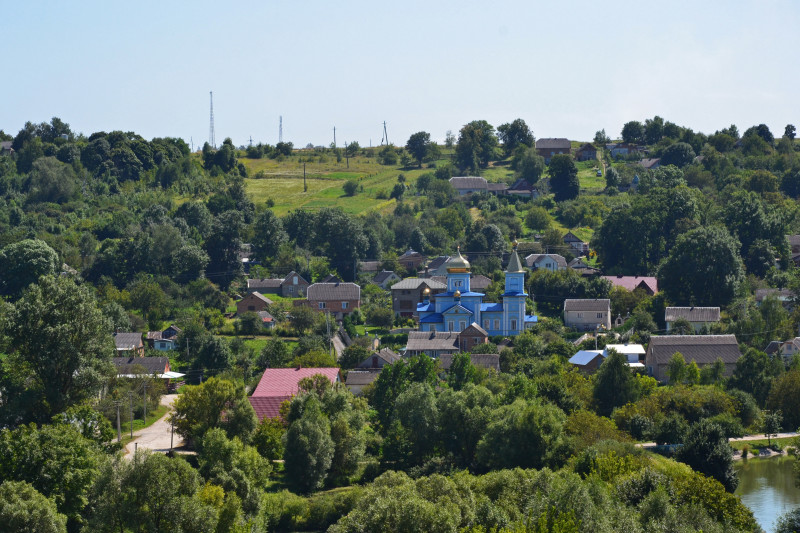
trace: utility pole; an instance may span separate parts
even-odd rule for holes
[[[213,91],[210,91],[210,122],[209,139],[209,143],[212,148],[216,149],[215,140],[214,122],[213,103]]]
[[[134,392],[130,391],[128,393],[129,397],[130,413],[130,434],[131,440],[133,437],[133,393]]]
[[[147,413],[147,384],[146,380],[143,384],[144,395],[143,396],[143,411],[144,409],[143,419],[145,426],[147,423],[146,415]]]
[[[388,135],[386,127],[386,121],[384,121],[383,124],[384,131],[384,135],[386,142],[387,146],[389,144]]]
[[[118,443],[121,442],[121,428],[120,409],[121,401],[118,400],[114,402],[114,403],[116,407],[116,419],[117,435]]]
[[[336,142],[336,128],[334,125],[333,132],[333,140],[334,148],[336,148],[337,147]]]
[[[349,168],[349,157],[348,144],[345,140],[345,149],[346,163],[348,170]]]
[[[303,166],[303,170],[304,188],[304,192],[307,192],[306,172],[306,164],[304,161]]]
[[[170,416],[171,430],[170,450],[171,453],[173,449],[174,431],[174,420]]]

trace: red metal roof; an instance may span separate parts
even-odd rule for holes
[[[259,418],[273,418],[279,415],[280,406],[282,402],[288,400],[299,392],[298,384],[301,379],[321,373],[333,383],[339,382],[339,368],[280,368],[278,369],[266,369],[258,385],[250,398],[250,402]]]

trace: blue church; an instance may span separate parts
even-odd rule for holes
[[[483,328],[488,335],[517,335],[538,321],[538,317],[525,314],[525,303],[527,295],[524,286],[525,273],[518,255],[515,244],[505,274],[505,290],[500,303],[483,303],[484,294],[470,291],[470,263],[459,253],[446,263],[447,277],[447,291],[436,295],[434,301],[430,302],[429,289],[425,291],[424,301],[417,306],[421,331],[461,332],[474,323]]]

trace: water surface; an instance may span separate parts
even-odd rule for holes
[[[771,458],[752,458],[736,462],[735,467],[739,477],[739,485],[735,493],[753,512],[757,521],[767,533],[773,532],[777,518],[784,513],[800,506],[800,489],[795,486],[795,479],[792,466],[795,459],[788,456],[779,456]]]

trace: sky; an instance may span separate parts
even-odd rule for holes
[[[236,145],[278,142],[280,115],[283,119],[283,139],[298,146],[331,144],[335,126],[337,145],[356,140],[363,146],[380,145],[385,120],[390,143],[403,146],[413,132],[426,131],[438,142],[472,120],[484,119],[495,126],[523,118],[537,136],[590,140],[601,127],[614,139],[626,121],[659,117],[707,134],[736,123],[740,130],[765,122],[778,138],[788,122],[800,126],[800,2],[793,0],[659,2],[406,0],[400,2],[324,1],[195,1],[77,2],[0,0],[0,37],[4,49],[0,83],[0,129],[15,135],[26,121],[43,122],[57,116],[86,136],[96,131],[131,130],[145,137],[182,137],[196,149],[209,139],[209,91],[213,91],[216,145],[229,136]]]

